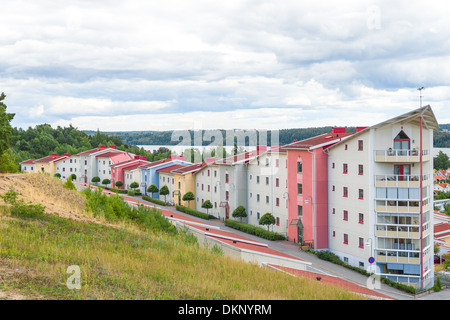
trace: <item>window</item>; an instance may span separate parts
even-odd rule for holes
[[[303,216],[303,207],[300,205],[298,205],[298,216],[299,218]]]
[[[214,177],[217,177],[217,170],[214,170]]]
[[[279,178],[276,178],[276,187],[279,187]]]
[[[348,187],[343,187],[343,197],[348,197]]]
[[[269,201],[269,196],[266,196],[266,202],[268,205]]]
[[[360,164],[358,166],[358,173],[359,175],[363,175],[363,166],[364,165]]]
[[[359,189],[359,199],[364,199],[364,190],[363,189]]]
[[[261,201],[260,200],[260,194],[257,194],[257,202]]]
[[[332,166],[333,170],[335,167],[335,163],[333,161]]]
[[[269,185],[269,177],[266,177],[266,185]]]
[[[298,195],[302,195],[302,184],[298,184]]]
[[[226,191],[225,194],[225,200],[229,200],[229,191]]]
[[[358,140],[358,151],[363,151],[363,140]]]
[[[348,150],[348,146],[349,145],[345,144],[345,150]]]
[[[227,174],[229,173],[225,174],[225,182],[228,183],[229,183],[229,174]]]
[[[302,173],[302,162],[297,162],[297,173]]]
[[[279,167],[279,159],[276,159],[276,167]]]
[[[335,208],[332,209],[332,214],[335,214]]]
[[[335,191],[335,185],[332,186],[332,191]]]
[[[276,206],[279,206],[279,198],[276,198]]]
[[[359,213],[359,224],[364,224],[364,214],[363,213]]]
[[[259,184],[260,178],[259,176],[255,177],[257,178],[257,184]]]
[[[348,212],[349,211],[345,210],[343,212],[343,220],[348,221]]]
[[[332,236],[335,237],[335,231],[333,231]]]
[[[346,174],[348,173],[348,164],[344,163],[343,166],[343,173]]]
[[[344,242],[343,240],[344,244],[348,244],[348,234],[344,234],[343,236],[344,240],[343,238]]]
[[[279,226],[280,225],[280,221],[278,216],[276,219],[276,225]]]
[[[208,168],[207,172],[207,176],[210,176],[210,170]]]
[[[201,186],[202,192],[204,189],[204,184],[202,184]]]
[[[364,239],[360,237],[359,240],[359,248],[364,248]]]
[[[210,185],[208,185],[208,192],[210,192]]]

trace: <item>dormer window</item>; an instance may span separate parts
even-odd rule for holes
[[[397,150],[399,156],[400,155],[407,155],[407,150],[411,149],[410,148],[410,139],[405,133],[402,129],[394,139],[394,149]]]

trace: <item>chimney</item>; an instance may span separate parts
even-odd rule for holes
[[[106,147],[106,145],[100,145],[99,148],[101,149],[105,149]]]
[[[139,161],[140,157],[139,155],[135,155],[134,158],[134,159],[138,159]]]
[[[114,145],[110,145],[109,148],[114,149],[116,149],[116,146]]]
[[[69,153],[64,153],[64,157],[65,156],[69,157]]]
[[[346,128],[344,127],[333,127],[332,129],[332,133],[346,133]]]
[[[57,156],[57,153],[52,153],[51,156]]]

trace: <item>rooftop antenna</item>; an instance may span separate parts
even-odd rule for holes
[[[420,107],[422,107],[422,90],[425,88],[423,87],[421,87],[416,90],[419,90],[420,94],[419,98],[420,96]]]

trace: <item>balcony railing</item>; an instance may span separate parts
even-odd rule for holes
[[[386,150],[375,150],[375,161],[380,162],[420,162],[419,150],[413,149],[392,149],[390,148]],[[422,150],[422,157],[423,161],[428,161],[430,158],[429,154],[429,150]]]
[[[376,261],[379,262],[403,263],[409,263],[416,264],[420,263],[420,251],[414,250],[403,250],[405,251],[399,250],[377,249],[376,252]]]
[[[420,175],[375,175],[375,183],[377,187],[420,187]],[[422,175],[423,186],[428,186],[430,183],[430,175]]]
[[[376,225],[376,236],[379,237],[402,238],[409,238],[418,239],[420,236],[420,230],[419,226],[407,225]]]
[[[420,213],[420,206],[419,201],[413,201],[401,200],[397,201],[389,200],[376,200],[376,212],[398,213],[402,212],[405,213]],[[422,208],[422,213],[430,209],[430,205],[428,199],[425,199]]]

